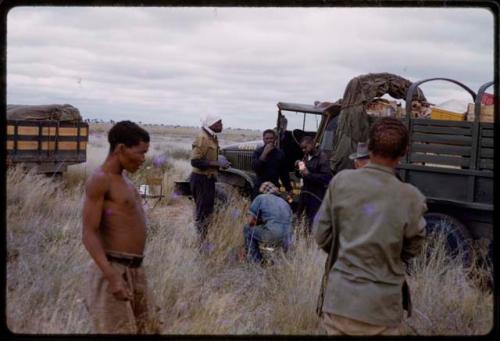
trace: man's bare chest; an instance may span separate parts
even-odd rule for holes
[[[133,209],[137,208],[140,202],[140,198],[139,194],[137,190],[131,181],[123,178],[124,179],[115,179],[111,181],[108,192],[106,196],[106,200],[111,203],[122,208],[127,209]]]

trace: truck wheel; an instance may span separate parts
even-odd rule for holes
[[[451,257],[456,257],[461,254],[464,267],[469,267],[472,262],[472,248],[471,244],[472,238],[465,225],[452,216],[442,213],[433,213],[424,214],[427,223],[426,228],[428,234],[439,232],[443,232],[446,237],[446,247],[447,251]]]
[[[216,182],[215,187],[215,199],[222,203],[226,203],[228,200],[232,187],[231,185],[224,183]]]

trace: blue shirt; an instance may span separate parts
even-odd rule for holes
[[[259,220],[263,222],[264,227],[273,232],[280,234],[291,233],[292,213],[291,208],[287,202],[279,196],[272,194],[259,194],[253,201],[249,209],[250,214]]]

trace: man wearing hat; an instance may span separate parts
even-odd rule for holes
[[[217,134],[223,130],[222,120],[219,116],[213,115],[206,115],[202,120],[202,125],[200,133],[195,140],[192,145],[191,161],[192,169],[190,180],[191,191],[195,202],[195,212],[194,217],[197,230],[200,236],[200,247],[206,239],[210,215],[213,213],[215,200],[215,185],[217,173],[219,168],[228,168],[231,164],[225,159],[219,160],[218,155],[219,147],[218,145]]]
[[[367,143],[363,142],[358,142],[356,152],[349,155],[349,159],[353,160],[355,169],[362,168],[367,165],[370,159],[369,158],[369,153],[367,145]]]
[[[291,224],[292,222],[292,212],[289,205],[279,194],[279,189],[271,182],[268,181],[261,184],[259,189],[260,194],[253,200],[248,212],[249,218],[248,224],[244,226],[244,231],[245,247],[248,261],[262,262],[262,256],[259,250],[259,243],[263,242],[276,244],[276,246],[282,246],[286,249],[290,241],[292,232]]]

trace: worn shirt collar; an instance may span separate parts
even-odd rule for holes
[[[212,138],[216,139],[217,138],[217,134],[212,130],[208,127],[204,126],[202,127]]]
[[[370,168],[386,172],[390,174],[395,176],[395,172],[393,168],[385,166],[379,164],[373,163],[371,161],[364,167],[366,168]]]

